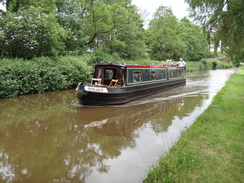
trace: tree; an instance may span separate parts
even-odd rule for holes
[[[69,35],[69,31],[62,29],[56,21],[55,15],[51,13],[46,14],[42,8],[36,8],[32,6],[26,10],[18,10],[17,12],[13,12],[7,11],[4,16],[5,17],[0,19],[0,24],[1,26],[0,31],[3,35],[0,37],[2,43],[0,52],[2,56],[7,57],[12,57],[25,58],[29,59],[35,56],[51,56],[59,54],[65,47],[63,40]]]
[[[110,54],[125,58],[138,58],[146,54],[145,33],[143,27],[142,20],[135,6],[131,4],[131,0],[55,0],[0,0],[0,1],[6,5],[6,12],[1,12],[0,26],[0,57],[14,57],[31,58],[35,56],[49,56],[61,54],[68,52],[82,53],[88,50],[101,53]]]
[[[36,56],[52,56],[60,54],[65,48],[64,40],[70,36],[70,31],[62,28],[57,22],[55,15],[55,0],[45,1],[47,0],[1,0],[6,6],[6,12],[2,12],[2,15],[0,19],[0,31],[3,35],[0,35],[1,42],[0,47],[1,48],[0,53],[1,57],[14,57],[30,59]]]
[[[142,21],[135,6],[131,4],[131,0],[105,0],[101,1],[97,0],[73,0],[72,2],[69,0],[56,0],[58,23],[65,29],[70,29],[73,36],[65,41],[67,51],[84,50],[82,51],[91,50],[102,57],[106,54],[116,55],[120,57],[129,58],[137,58],[146,53],[144,37],[144,30],[142,25]]]
[[[87,16],[87,26],[84,27],[84,32],[88,33],[89,38],[85,44],[87,46],[91,49],[97,50],[106,53],[117,55],[124,58],[137,58],[141,56],[145,51],[145,44],[143,36],[144,32],[141,20],[134,5],[132,5],[130,0],[125,1],[123,0],[108,0],[106,1],[94,1],[89,10],[92,16]]]
[[[185,45],[180,39],[177,33],[178,26],[178,22],[177,18],[173,15],[171,8],[166,7],[164,6],[160,6],[154,15],[154,17],[149,24],[149,29],[147,30],[148,36],[148,44],[149,48],[151,51],[151,57],[160,61],[169,58],[175,58],[179,57],[182,52],[183,54],[183,52]]]
[[[239,62],[244,60],[244,40],[243,36],[244,24],[244,16],[243,14],[244,4],[243,0],[221,0],[217,1],[207,0],[186,0],[190,7],[192,16],[201,24],[205,31],[209,33],[213,38],[215,46],[216,48],[220,41],[226,52],[234,63],[239,64]]]
[[[143,57],[144,54],[145,56],[146,50],[145,37],[145,33],[140,15],[137,12],[137,10],[135,6],[130,5],[128,6],[121,4],[122,5],[117,5],[114,7],[112,7],[113,14],[114,14],[116,18],[115,23],[116,21],[116,28],[104,37],[99,36],[98,38],[99,40],[103,40],[102,43],[103,44],[105,49],[107,49],[110,54],[116,54],[121,57],[125,58],[134,59]]]
[[[181,57],[185,58],[187,60],[195,60],[193,61],[199,60],[207,55],[208,51],[207,46],[206,36],[200,28],[200,27],[190,22],[190,20],[185,17],[179,21],[179,36],[182,41],[184,44],[184,52],[183,52]]]

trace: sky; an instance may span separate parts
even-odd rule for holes
[[[0,10],[5,10],[4,6],[0,3]]]
[[[181,19],[185,16],[188,16],[187,7],[188,9],[188,4],[183,1],[185,0],[132,0],[132,4],[136,5],[139,9],[144,10],[148,13],[149,13],[149,16],[148,16],[146,21],[149,21],[160,5],[167,6],[167,7],[171,7],[172,10],[174,15],[179,19]],[[147,22],[146,22],[144,23],[149,23]]]

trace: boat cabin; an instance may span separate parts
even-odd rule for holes
[[[91,82],[92,85],[104,86],[113,87],[123,86],[124,84],[124,67],[121,66],[123,65],[105,64],[97,64],[95,67],[95,71],[92,79]]]
[[[107,64],[96,64],[95,67],[95,71],[93,77],[91,81],[91,85],[103,86],[110,87],[118,87],[149,82],[164,80],[168,80],[180,78],[184,78],[184,71],[182,67],[157,66],[153,66],[147,65],[149,66],[141,65],[125,65],[109,63]]]

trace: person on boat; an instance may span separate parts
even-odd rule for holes
[[[168,59],[167,58],[166,64],[170,64],[170,60]]]
[[[184,58],[180,58],[180,60],[177,64],[177,66],[184,67],[186,66],[186,62],[182,59]]]
[[[165,62],[167,63],[163,65],[165,66],[176,66],[172,63],[174,62],[170,59],[169,59]]]

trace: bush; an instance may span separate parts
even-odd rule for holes
[[[46,91],[53,91],[65,89],[72,88],[76,86],[78,82],[86,82],[90,78],[91,72],[91,67],[86,64],[86,62],[83,62],[81,58],[77,57],[57,57],[52,59],[45,57],[37,58],[28,61],[21,59],[10,60],[8,59],[2,60],[0,63],[0,98],[5,98],[12,97],[17,95],[33,93],[40,93]]]

